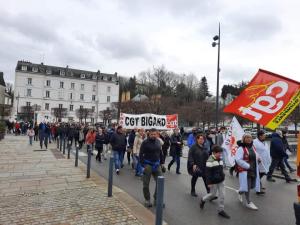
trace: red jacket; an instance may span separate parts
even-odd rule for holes
[[[86,136],[86,144],[93,144],[95,141],[96,136],[96,132],[93,132],[93,133],[89,131]]]

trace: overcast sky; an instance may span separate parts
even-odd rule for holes
[[[221,22],[221,68],[220,79],[221,85],[250,79],[256,72],[260,68],[284,75],[300,81],[299,71],[300,37],[299,25],[300,19],[299,11],[300,7],[300,0],[253,0],[249,1],[227,0],[99,0],[50,0],[46,1],[30,0],[0,0],[0,71],[4,72],[6,81],[14,82],[14,72],[17,61],[22,59],[37,63],[43,62],[50,65],[63,66],[68,65],[73,68],[110,73],[117,72],[121,75],[128,76],[136,75],[143,70],[162,64],[169,70],[179,73],[193,73],[198,77],[207,76],[210,91],[216,93],[217,48],[211,48],[212,37],[218,33],[218,22]]]

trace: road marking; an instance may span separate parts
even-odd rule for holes
[[[226,188],[233,191],[237,193],[240,191],[236,189],[228,186],[225,186],[225,188]]]

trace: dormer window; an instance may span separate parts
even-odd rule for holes
[[[38,72],[38,68],[36,67],[32,67],[32,72]]]
[[[27,71],[27,66],[26,65],[22,65],[21,68],[22,71]]]
[[[85,78],[85,74],[81,74],[81,78],[84,79]]]
[[[46,74],[50,75],[51,73],[51,69],[46,69]]]
[[[61,76],[65,76],[65,71],[64,70],[60,70],[60,74]]]

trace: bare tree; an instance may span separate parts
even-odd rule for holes
[[[56,119],[56,121],[61,121],[61,119],[67,117],[68,113],[68,109],[67,108],[63,108],[57,107],[58,108],[53,108],[51,109],[51,113]]]
[[[81,123],[84,118],[85,122],[85,124],[87,119],[92,117],[94,112],[93,111],[91,108],[80,108],[76,110],[76,116],[80,119]]]
[[[33,120],[34,114],[34,108],[33,110],[32,106],[21,106],[21,113],[19,113],[20,118],[26,121],[28,121]]]

